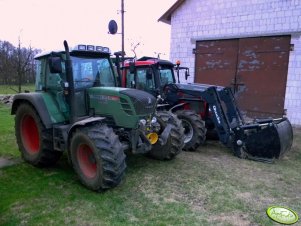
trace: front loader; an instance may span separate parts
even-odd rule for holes
[[[131,152],[135,154],[145,154],[153,158],[161,160],[169,160],[179,154],[183,146],[183,129],[177,119],[167,111],[156,112],[157,99],[143,91],[117,87],[116,77],[110,57],[110,51],[107,47],[87,45],[78,45],[70,51],[68,44],[64,40],[64,50],[60,51],[43,53],[36,56],[37,63],[36,86],[36,92],[15,95],[11,113],[15,115],[15,132],[18,145],[24,160],[35,166],[48,166],[56,163],[64,151],[67,151],[69,159],[82,184],[92,190],[99,191],[116,186],[120,183],[124,175],[126,167],[125,158],[125,152]]]
[[[121,84],[125,87],[129,87],[143,90],[149,92],[155,96],[160,95],[163,100],[159,105],[168,110],[176,113],[182,121],[185,129],[185,144],[184,149],[192,151],[196,149],[198,145],[204,142],[206,136],[198,135],[201,128],[206,133],[205,124],[200,122],[206,121],[208,130],[214,128],[220,141],[225,145],[233,150],[234,155],[241,158],[247,158],[255,160],[268,162],[281,157],[292,147],[293,135],[292,127],[288,119],[284,117],[277,119],[268,118],[266,119],[256,119],[251,122],[246,122],[242,116],[238,108],[233,94],[230,88],[204,84],[179,84],[179,70],[184,69],[186,80],[189,75],[188,68],[179,68],[179,63],[175,65],[168,61],[145,57],[136,61],[126,62],[122,70]],[[176,78],[174,68],[178,76],[178,83],[176,83]],[[190,114],[194,116],[194,120],[188,117]]]
[[[198,84],[193,85],[169,84],[166,88],[166,99],[174,99],[178,92],[185,92],[186,95],[201,97],[208,105],[209,111],[220,141],[225,145],[233,150],[234,155],[241,158],[246,158],[259,161],[269,162],[282,156],[291,149],[293,138],[293,132],[292,127],[288,119],[284,117],[276,119],[269,118],[265,119],[256,119],[251,122],[246,123],[237,106],[234,96],[230,88],[204,85]]]

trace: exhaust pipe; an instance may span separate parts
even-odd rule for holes
[[[68,44],[66,40],[64,40],[64,45],[66,56],[65,66],[66,68],[66,78],[69,86],[68,89],[68,100],[70,107],[70,122],[72,125],[75,121],[76,123],[75,108],[75,100],[74,83],[72,67],[72,64],[70,56],[69,48]]]

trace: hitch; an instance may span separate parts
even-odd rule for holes
[[[152,147],[152,145],[149,140],[144,134],[142,130],[138,129],[136,130],[131,131],[131,136],[132,152],[135,154],[139,154],[137,153],[144,154],[150,151]]]

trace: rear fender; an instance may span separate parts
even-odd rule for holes
[[[32,105],[33,107],[38,113],[44,125],[47,129],[52,128],[53,124],[51,120],[51,118],[47,109],[46,105],[42,96],[42,94],[38,93],[22,93],[14,96],[11,110],[11,114],[13,115],[16,113],[18,106],[22,103],[28,103]]]

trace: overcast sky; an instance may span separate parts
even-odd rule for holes
[[[0,40],[10,42],[16,46],[20,36],[22,46],[30,46],[44,50],[62,49],[64,38],[68,41],[70,46],[83,43],[107,46],[111,48],[112,52],[121,50],[121,34],[112,35],[108,34],[108,24],[111,19],[116,20],[119,26],[119,32],[121,32],[121,14],[117,11],[121,9],[121,0],[87,0],[83,1],[69,0],[0,0]],[[176,0],[154,0],[150,1],[142,0],[124,0],[125,8],[125,50],[128,55],[133,55],[131,48],[131,44],[141,43],[136,50],[138,57],[146,55],[156,56],[154,52],[164,53],[161,58],[169,59],[170,37],[170,25],[157,21],[160,16],[169,9]]]

